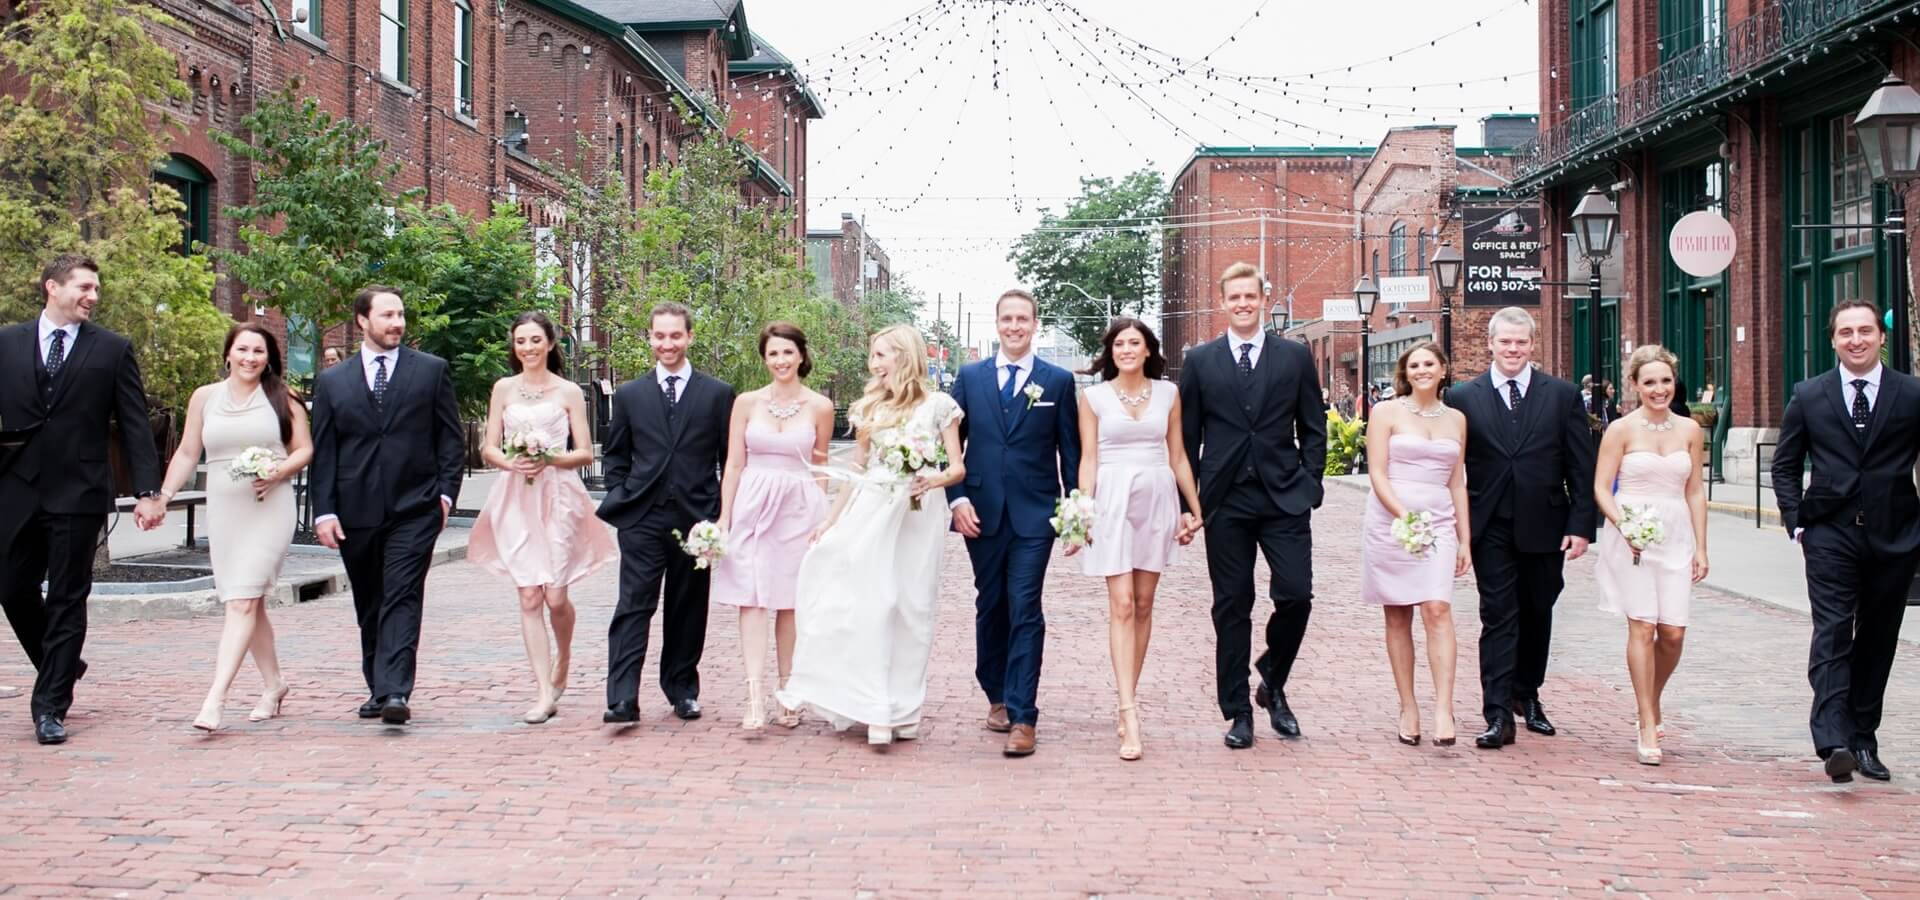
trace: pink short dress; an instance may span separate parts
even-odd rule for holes
[[[800,563],[809,548],[809,537],[828,515],[828,501],[808,468],[817,432],[812,424],[781,430],[755,423],[748,426],[745,436],[747,456],[732,505],[726,555],[714,565],[709,596],[713,602],[730,606],[788,610],[794,609]]]
[[[1080,552],[1082,574],[1096,577],[1124,575],[1136,570],[1163,573],[1175,559],[1175,535],[1180,521],[1180,502],[1167,444],[1169,417],[1178,391],[1173,383],[1162,380],[1150,381],[1151,395],[1136,419],[1108,382],[1086,389],[1086,399],[1099,421],[1094,523],[1090,533],[1092,544]]]
[[[509,471],[498,474],[471,533],[466,558],[488,572],[510,579],[517,587],[568,586],[620,558],[613,532],[595,516],[595,507],[576,471],[547,467],[528,484],[525,477]],[[571,427],[565,405],[545,400],[507,406],[502,413],[503,434],[525,429],[539,429],[558,446],[564,446]]]
[[[1451,602],[1458,545],[1454,507],[1448,483],[1461,454],[1461,445],[1452,438],[1431,439],[1415,434],[1396,433],[1389,437],[1388,478],[1399,501],[1406,509],[1430,512],[1436,540],[1423,557],[1412,556],[1392,535],[1392,516],[1371,492],[1366,504],[1361,545],[1361,595],[1368,602],[1390,606],[1413,605],[1431,601]]]

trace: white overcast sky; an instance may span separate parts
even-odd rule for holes
[[[1118,176],[1148,165],[1169,180],[1197,145],[1374,145],[1389,126],[1456,123],[1460,146],[1479,144],[1479,118],[1492,112],[1537,112],[1537,6],[1528,0],[949,0],[839,0],[829,3],[747,0],[750,27],[802,67],[828,114],[810,124],[809,227],[837,227],[841,212],[865,215],[868,229],[890,255],[895,274],[925,293],[928,305],[944,294],[943,317],[959,326],[954,300],[964,293],[975,345],[985,343],[990,299],[1015,281],[1009,243],[1036,223],[1042,207],[1062,208],[1083,175]]]

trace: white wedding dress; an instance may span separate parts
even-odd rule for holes
[[[855,492],[833,525],[808,551],[799,570],[795,607],[796,643],[791,675],[777,699],[790,709],[809,708],[840,730],[859,723],[876,730],[917,725],[924,701],[941,559],[950,516],[943,488],[924,493],[920,510],[912,510],[905,488],[852,480],[847,487]],[[935,392],[898,428],[930,428],[936,435],[963,415],[949,395]],[[878,454],[870,450],[867,465],[873,469]],[[873,436],[881,439],[892,429],[883,429]]]

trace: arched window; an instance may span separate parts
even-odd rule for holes
[[[184,256],[213,243],[212,217],[214,180],[207,171],[185,156],[173,154],[155,170],[154,179],[156,183],[167,185],[177,192],[185,206],[180,214],[182,222],[182,239],[178,249]]]

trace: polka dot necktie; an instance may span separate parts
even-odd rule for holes
[[[1854,390],[1853,400],[1851,407],[1851,419],[1858,435],[1863,435],[1868,425],[1870,414],[1870,409],[1867,396],[1865,391],[1869,383],[1866,379],[1856,379],[1850,382]]]
[[[1242,376],[1250,376],[1252,372],[1253,367],[1250,355],[1253,344],[1249,342],[1240,344],[1240,353],[1238,361],[1238,370]]]
[[[64,329],[56,329],[51,336],[51,344],[45,361],[47,373],[50,377],[56,374],[64,362],[66,333]]]
[[[377,407],[384,408],[384,398],[388,385],[388,374],[386,364],[386,358],[382,356],[376,356],[376,370],[373,383],[372,392]]]
[[[677,390],[676,383],[681,377],[677,375],[669,375],[666,379],[665,397],[667,406],[667,415],[670,422],[674,418],[677,401]]]

